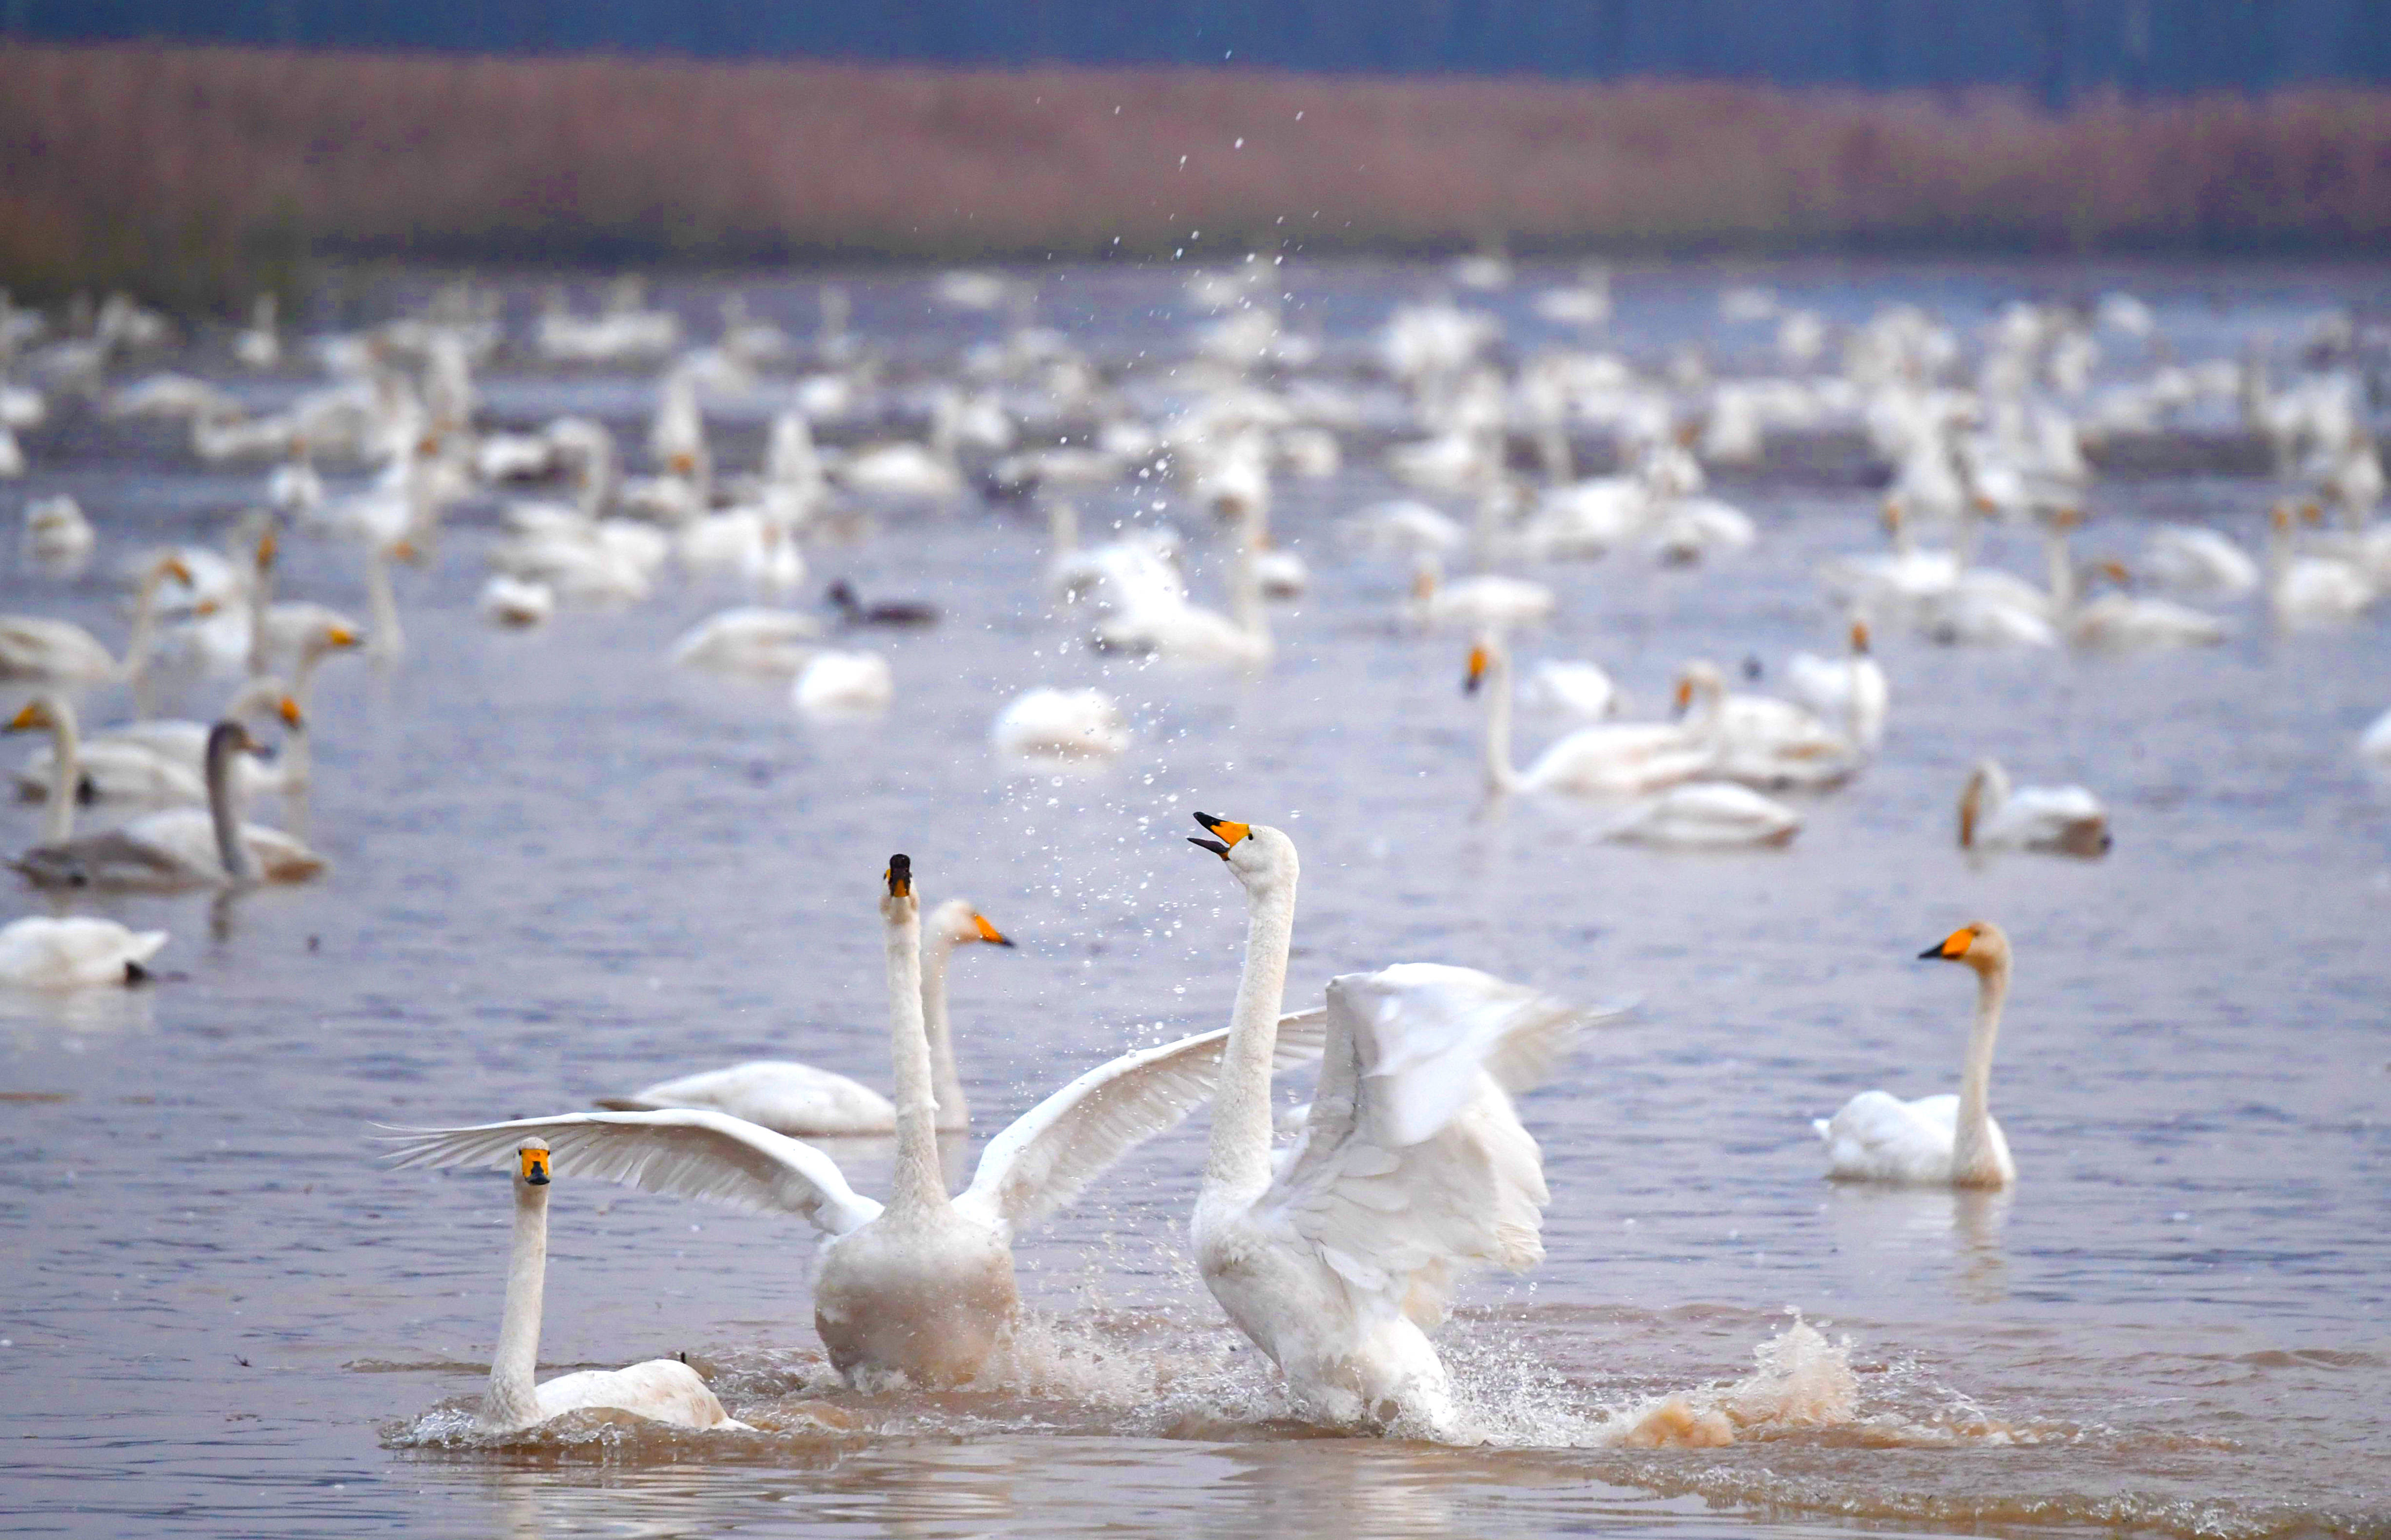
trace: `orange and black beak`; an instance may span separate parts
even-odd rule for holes
[[[1967,955],[1978,934],[1973,927],[1961,927],[1942,941],[1919,953],[1919,960],[1959,960]]]
[[[1487,650],[1482,644],[1472,647],[1468,658],[1463,687],[1465,694],[1473,693],[1482,685],[1490,663]]]
[[[970,916],[977,933],[977,940],[1012,949],[1016,944],[1002,933],[983,916],[976,912]]]
[[[1217,819],[1199,811],[1193,814],[1196,821],[1208,832],[1221,837],[1217,840],[1190,836],[1189,843],[1215,853],[1226,861],[1234,846],[1250,836],[1250,825]]]
[[[911,863],[909,855],[896,854],[890,857],[884,876],[889,896],[893,898],[909,898],[912,897]]]
[[[544,1148],[526,1147],[519,1150],[521,1178],[527,1186],[538,1186],[549,1184],[549,1153]]]

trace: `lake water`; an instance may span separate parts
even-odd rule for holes
[[[675,636],[739,591],[670,580],[650,604],[501,635],[473,615],[496,502],[459,509],[432,569],[400,576],[410,650],[395,668],[335,661],[317,682],[312,834],[335,868],[311,886],[89,906],[174,933],[154,988],[0,1005],[0,1505],[16,1533],[94,1534],[1522,1534],[1639,1528],[1694,1534],[2100,1530],[2225,1536],[2391,1534],[2390,799],[2358,761],[2355,735],[2391,703],[2391,625],[2279,635],[2248,602],[2222,649],[2116,658],[1957,650],[1882,636],[1894,704],[1882,756],[1780,851],[1687,856],[1598,843],[1586,810],[1531,800],[1483,810],[1463,640],[1394,627],[1406,573],[1333,539],[1336,518],[1395,491],[1358,438],[1342,474],[1281,483],[1274,533],[1312,563],[1312,594],[1274,613],[1278,657],[1259,679],[1189,675],[1091,654],[1041,598],[1042,527],[1018,510],[884,511],[856,543],[809,548],[812,574],[944,605],[938,629],[883,638],[898,697],[877,721],[808,723],[778,688],[689,677],[664,661]],[[758,1436],[562,1434],[497,1451],[456,1436],[480,1391],[498,1316],[510,1200],[499,1178],[383,1170],[375,1129],[566,1111],[681,1070],[770,1054],[888,1081],[875,883],[890,850],[909,851],[925,896],[966,895],[1021,945],[958,957],[953,1008],[979,1138],[1092,1061],[1226,1020],[1244,931],[1238,889],[1183,838],[1192,809],[1285,828],[1305,861],[1289,1006],[1339,971],[1447,960],[1636,1010],[1521,1105],[1553,1187],[1541,1270],[1477,1285],[1442,1337],[1484,1444],[1313,1437],[1196,1280],[1183,1241],[1205,1119],[1149,1145],[1018,1249],[1032,1323],[991,1389],[867,1397],[836,1387],[812,1332],[806,1227],[567,1179],[555,1186],[543,1373],[687,1352]],[[1539,569],[1563,606],[1519,653],[1599,660],[1651,717],[1685,659],[1782,661],[1836,641],[1813,567],[1877,539],[1867,487],[1765,472],[1719,483],[1764,528],[1752,552],[1704,568],[1659,570],[1636,557]],[[2373,271],[1813,265],[1757,275],[1842,318],[1911,300],[1973,331],[2001,299],[2137,289],[2186,356],[2231,356],[2251,332],[2289,343],[2316,311],[2385,297]],[[2007,926],[2019,958],[1993,1096],[2023,1174],[2001,1195],[1862,1190],[1827,1184],[1809,1121],[1870,1085],[1917,1096],[1955,1084],[1973,988],[1917,951],[1980,916]],[[202,471],[169,434],[62,407],[6,495],[74,492],[109,551],[220,529],[263,472]],[[1987,752],[2026,782],[2082,781],[2111,803],[2117,846],[2105,861],[1965,860],[1950,835],[1959,780]],[[1175,272],[1049,273],[1040,313],[1165,398],[1188,321]],[[1133,711],[1138,745],[1095,775],[1022,775],[994,762],[985,735],[1003,702],[1035,683],[1102,683]],[[2207,518],[2255,545],[2270,481],[2186,473],[2096,482],[2081,550],[2131,554],[2155,518]],[[1753,275],[1697,266],[1625,273],[1612,343],[1649,368],[1704,335],[1731,361],[1752,339],[1714,320],[1718,290]],[[861,336],[920,367],[995,334],[994,321],[937,310],[915,277],[850,277]],[[1428,272],[1364,265],[1300,269],[1287,282],[1337,364]],[[645,381],[554,377],[499,364],[481,382],[493,421],[599,409],[634,446]],[[45,584],[10,565],[0,608],[67,614],[120,641],[112,587]],[[280,588],[364,612],[350,557],[297,540]],[[1641,1447],[1671,1402],[1737,1413],[1730,1447]],[[750,277],[753,309],[809,330],[811,287]],[[722,459],[752,465],[771,396],[723,412]],[[1218,538],[1185,519],[1198,598],[1221,594]],[[661,289],[707,333],[718,285]],[[840,1150],[861,1191],[883,1189],[885,1149]],[[2014,531],[1989,550],[2030,576],[2039,557]],[[1127,491],[1079,498],[1092,522],[1129,512]],[[0,815],[13,849],[38,830],[31,807]],[[369,311],[421,292],[411,277],[369,291]],[[1532,341],[1524,291],[1490,302]],[[1523,751],[1561,728],[1526,715]]]

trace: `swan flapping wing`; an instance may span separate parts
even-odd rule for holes
[[[456,1128],[402,1130],[391,1158],[396,1167],[505,1166],[524,1136],[536,1135],[548,1144],[554,1173],[617,1181],[642,1190],[806,1217],[829,1235],[843,1235],[878,1216],[882,1205],[851,1190],[833,1158],[809,1145],[719,1112],[679,1108],[650,1111],[575,1113]]]
[[[1400,964],[1374,974],[1343,976],[1330,983],[1328,1036],[1318,1091],[1302,1141],[1257,1207],[1292,1228],[1352,1289],[1377,1297],[1426,1326],[1441,1320],[1460,1273],[1480,1267],[1525,1268],[1542,1259],[1541,1210],[1548,1200],[1536,1143],[1519,1124],[1503,1081],[1531,1083],[1545,1072],[1586,1022],[1585,1012],[1473,970],[1433,964]]]
[[[970,1188],[954,1201],[1009,1232],[1067,1205],[1092,1181],[1142,1142],[1174,1127],[1216,1090],[1228,1033],[1224,1028],[1123,1055],[1087,1071],[1038,1104],[993,1138],[983,1152]],[[1328,1031],[1328,1011],[1316,1008],[1281,1016],[1273,1071],[1296,1068],[1320,1057]]]

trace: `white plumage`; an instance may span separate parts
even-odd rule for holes
[[[0,928],[0,983],[31,989],[56,990],[125,984],[144,977],[144,965],[168,940],[165,931],[133,932],[119,923],[99,918],[28,916]]]
[[[1094,759],[1114,757],[1127,748],[1131,739],[1128,724],[1116,701],[1093,688],[1072,691],[1040,686],[1014,699],[999,713],[990,731],[991,742],[1000,754],[1028,758]]]

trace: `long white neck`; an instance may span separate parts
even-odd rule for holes
[[[63,844],[72,835],[81,776],[78,724],[72,709],[63,699],[52,697],[46,702],[46,713],[50,725],[53,763],[42,838],[46,845]]]
[[[1271,641],[1257,564],[1257,537],[1253,515],[1249,512],[1239,520],[1239,535],[1230,572],[1232,619],[1240,631],[1267,649]]]
[[[2046,536],[2046,554],[2052,609],[2056,617],[2064,619],[2074,608],[2076,601],[2076,581],[2068,537],[2064,530],[2054,527]]]
[[[1484,744],[1484,766],[1489,795],[1507,794],[1521,789],[1523,780],[1512,763],[1511,735],[1514,701],[1510,661],[1507,649],[1498,641],[1486,643],[1489,659],[1488,672],[1480,686],[1487,693]]]
[[[942,932],[933,935],[923,957],[921,998],[929,1052],[931,1080],[937,1126],[950,1131],[968,1129],[970,1118],[955,1058],[948,1001],[948,970],[957,943],[951,936]]]
[[[1953,1180],[1958,1183],[1997,1183],[2002,1179],[1990,1137],[1989,1086],[1997,1035],[2009,983],[2010,964],[2004,957],[1979,972],[1979,998],[1961,1081],[1953,1158]]]
[[[1246,953],[1213,1107],[1209,1145],[1203,1184],[1205,1200],[1245,1204],[1260,1195],[1270,1184],[1273,1126],[1270,1090],[1278,1019],[1281,1013],[1296,901],[1296,875],[1291,870],[1284,885],[1250,898]]]
[[[533,1426],[541,1421],[535,1380],[543,1312],[548,1192],[546,1186],[534,1186],[517,1178],[511,1249],[501,1326],[478,1425],[487,1430],[504,1430]]]
[[[366,576],[370,617],[370,650],[377,660],[390,661],[404,654],[405,642],[385,551],[378,549],[368,554]]]
[[[236,882],[254,881],[256,867],[241,835],[240,821],[232,781],[231,758],[238,751],[228,738],[212,732],[207,747],[205,773],[213,826],[220,861],[228,878]]]
[[[147,719],[153,714],[154,705],[148,661],[154,645],[156,628],[156,595],[167,571],[162,562],[144,575],[137,588],[134,618],[122,668],[132,689],[136,719]]]
[[[886,957],[896,1098],[896,1165],[888,1210],[893,1213],[919,1215],[943,1209],[949,1203],[937,1145],[937,1107],[934,1096],[932,1066],[924,1016],[919,908],[911,899],[892,900],[895,912],[886,922]]]

